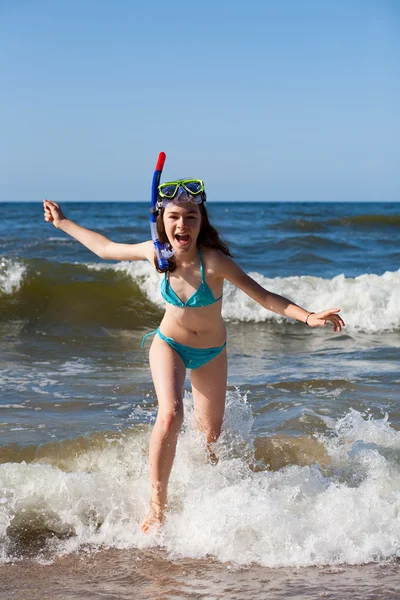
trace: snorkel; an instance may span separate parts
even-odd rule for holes
[[[158,188],[160,181],[161,174],[163,169],[166,158],[166,154],[160,151],[153,176],[152,185],[151,196],[150,225],[151,235],[155,250],[159,269],[162,271],[166,271],[169,266],[169,259],[174,253],[174,251],[169,250],[168,244],[161,243],[158,237],[156,222],[158,213],[157,203],[158,193]]]

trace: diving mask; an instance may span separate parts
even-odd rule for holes
[[[194,204],[200,204],[206,200],[205,190],[203,181],[198,179],[183,179],[175,181],[164,183],[158,186],[158,191],[157,208],[159,209],[163,207],[165,208],[169,202],[171,202],[177,205],[186,202],[190,202]]]

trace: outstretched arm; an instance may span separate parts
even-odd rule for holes
[[[55,227],[60,229],[74,238],[98,256],[106,260],[140,260],[147,259],[152,262],[154,253],[152,241],[148,241],[137,244],[122,244],[113,242],[101,234],[83,227],[65,217],[61,208],[58,204],[50,200],[44,200],[44,217],[45,221],[53,223]]]
[[[261,286],[244,272],[230,257],[223,255],[218,262],[218,274],[222,276],[244,292],[265,308],[269,310],[290,318],[302,321],[312,327],[324,326],[328,321],[332,322],[334,331],[340,332],[345,323],[337,313],[341,310],[336,308],[316,313],[307,310],[301,307],[280,295],[270,292]]]

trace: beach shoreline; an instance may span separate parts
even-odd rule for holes
[[[187,598],[211,600],[226,598],[233,600],[275,600],[286,598],[303,600],[319,598],[365,600],[399,599],[400,563],[396,561],[352,566],[348,565],[288,568],[269,568],[256,565],[240,566],[229,563],[221,563],[212,559],[169,559],[163,550],[123,550],[109,549],[88,553],[84,552],[54,559],[49,565],[25,559],[20,562],[0,566],[0,577],[1,583],[0,600],[9,600],[19,598],[26,600],[64,600],[93,600],[97,598],[104,600],[122,600],[134,598],[138,600],[171,600]]]

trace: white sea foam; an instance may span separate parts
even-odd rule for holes
[[[393,272],[387,272],[380,276],[372,274],[365,274],[355,278],[346,278],[343,274],[330,279],[308,276],[267,278],[257,273],[250,274],[260,285],[272,292],[282,295],[314,312],[329,308],[340,308],[348,330],[360,330],[373,332],[396,329],[400,328],[400,313],[398,299],[400,292],[400,270]],[[224,292],[223,313],[226,319],[244,321],[264,321],[270,319],[280,320],[279,315],[266,311],[242,292],[228,283]]]
[[[5,294],[11,294],[15,292],[19,289],[26,271],[26,267],[21,263],[15,260],[4,258],[0,258],[0,293]]]
[[[68,375],[74,375],[84,373],[89,373],[95,370],[89,365],[87,360],[79,358],[72,357],[72,359],[63,363],[59,369],[61,373]]]
[[[387,272],[382,275],[364,274],[354,278],[347,278],[342,274],[331,279],[309,276],[267,278],[258,273],[249,273],[260,285],[272,292],[282,295],[314,312],[329,308],[340,308],[348,331],[356,330],[370,332],[390,331],[400,328],[400,312],[398,299],[400,295],[400,270],[393,272]],[[223,316],[226,320],[245,322],[262,322],[270,320],[282,322],[284,318],[263,308],[241,291],[228,282],[224,285]],[[160,293],[160,276],[149,263],[143,261],[130,263],[124,262],[115,265],[97,265],[93,268],[110,268],[125,272],[134,279],[152,302],[161,307],[165,305]]]
[[[276,471],[253,471],[249,466],[252,456],[251,424],[253,419],[250,406],[238,392],[227,392],[227,409],[223,433],[214,450],[220,461],[214,466],[207,461],[204,440],[193,428],[193,412],[190,394],[185,397],[186,414],[184,430],[180,437],[170,483],[170,506],[161,536],[141,534],[139,524],[146,510],[148,498],[148,431],[143,432],[143,427],[117,440],[110,439],[107,448],[71,456],[65,472],[49,464],[4,464],[0,466],[0,557],[8,561],[11,554],[10,538],[17,529],[41,528],[69,536],[67,540],[51,541],[53,556],[73,552],[87,544],[119,548],[142,548],[161,544],[171,556],[202,558],[212,555],[218,560],[244,564],[255,563],[266,566],[357,564],[400,556],[400,495],[400,469],[399,465],[400,433],[391,428],[387,420],[374,420],[352,410],[340,420],[330,422],[331,429],[321,440],[333,462],[328,468],[291,465]]]

